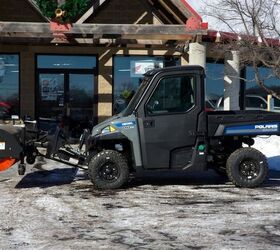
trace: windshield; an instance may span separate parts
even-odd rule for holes
[[[123,112],[121,112],[122,115],[127,116],[131,114],[134,110],[137,104],[140,100],[147,87],[149,82],[151,78],[152,77],[145,77],[142,82],[140,86],[137,91],[132,98],[127,107]]]

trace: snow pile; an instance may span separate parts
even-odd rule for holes
[[[273,136],[269,137],[264,136],[260,137],[255,138],[255,142],[254,147],[255,148],[262,152],[264,154],[265,154],[268,159],[270,169],[277,170],[279,170],[280,172],[280,137],[278,136]]]

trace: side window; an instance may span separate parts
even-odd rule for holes
[[[266,109],[267,107],[267,106],[266,102],[262,99],[260,98],[262,97],[255,97],[247,96],[246,99],[246,107],[254,108],[259,109],[259,108],[262,109]]]
[[[156,89],[153,93],[148,102],[146,106],[146,110],[147,114],[152,115],[170,113],[186,112],[193,107],[195,103],[194,99],[195,93],[195,76],[172,76],[174,77],[169,77],[161,79]]]

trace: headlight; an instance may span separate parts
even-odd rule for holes
[[[101,134],[109,133],[114,132],[116,131],[116,127],[115,129],[112,125],[110,125],[101,130]]]

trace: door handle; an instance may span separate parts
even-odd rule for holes
[[[155,127],[155,120],[147,120],[143,121],[144,128],[151,128]]]

